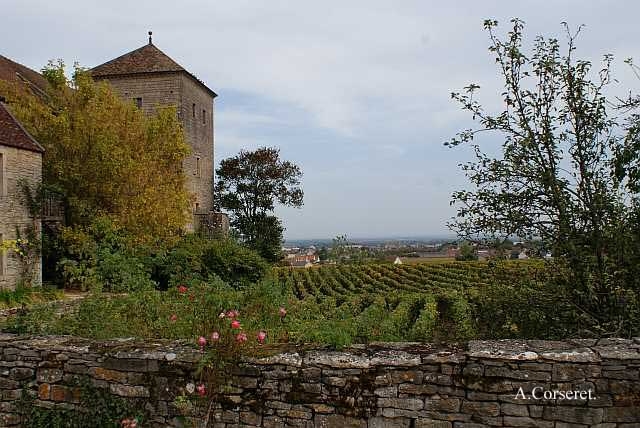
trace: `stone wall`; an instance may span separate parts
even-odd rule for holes
[[[16,227],[24,232],[25,228],[31,225],[40,226],[39,220],[35,222],[30,216],[28,209],[23,202],[24,196],[19,185],[19,180],[24,180],[35,188],[42,180],[42,154],[36,152],[0,145],[0,154],[2,158],[0,168],[3,168],[0,192],[0,238],[4,240],[16,240]],[[20,277],[21,268],[20,261],[12,251],[0,255],[0,289],[14,289]],[[35,281],[41,282],[41,263],[38,263],[35,270]]]
[[[219,381],[216,388],[224,392],[215,401],[189,392],[199,382],[195,370],[201,352],[184,343],[161,341],[144,344],[126,340],[95,342],[69,337],[32,338],[0,334],[0,410],[5,426],[19,426],[21,417],[15,412],[15,401],[25,388],[37,397],[36,406],[73,408],[78,402],[78,392],[73,385],[76,377],[89,377],[96,387],[108,390],[111,394],[134,400],[147,411],[150,426],[182,426],[181,413],[197,426],[217,427],[377,427],[437,428],[502,426],[515,427],[640,427],[640,338],[625,341],[621,339],[554,341],[473,341],[460,348],[413,344],[374,344],[337,351],[297,348],[281,349],[267,357],[245,361],[224,370],[228,384]],[[192,398],[196,406],[177,408],[175,398],[182,395]]]

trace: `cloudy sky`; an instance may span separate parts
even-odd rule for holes
[[[450,99],[450,93],[474,81],[482,86],[482,101],[499,107],[499,82],[482,25],[484,18],[496,18],[505,31],[512,16],[524,19],[529,42],[536,35],[563,37],[561,22],[586,25],[579,40],[579,55],[597,61],[604,53],[614,53],[616,75],[624,86],[638,91],[638,83],[624,67],[623,58],[640,56],[637,20],[640,4],[632,1],[429,1],[239,0],[229,1],[193,0],[168,1],[160,0],[62,1],[2,0],[1,54],[37,70],[53,57],[91,67],[146,44],[148,29],[154,30],[154,44],[216,91],[215,154],[217,162],[241,150],[265,146],[279,146],[283,158],[299,163],[304,173],[305,206],[301,209],[278,209],[286,225],[286,238],[330,238],[340,233],[355,237],[429,236],[447,234],[446,222],[455,212],[449,205],[450,192],[466,185],[457,163],[470,158],[466,149],[446,149],[442,143],[472,122]]]

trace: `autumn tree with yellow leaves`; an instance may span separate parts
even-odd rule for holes
[[[95,83],[88,72],[76,67],[72,79],[66,79],[64,63],[51,63],[42,71],[50,86],[46,94],[32,93],[23,86],[0,81],[0,93],[6,98],[13,113],[45,149],[43,171],[44,183],[62,190],[67,202],[67,216],[72,226],[89,225],[96,217],[107,216],[139,242],[169,238],[178,234],[188,221],[190,197],[185,185],[182,163],[189,150],[175,107],[158,107],[155,115],[147,116],[132,103],[120,98],[107,83]]]

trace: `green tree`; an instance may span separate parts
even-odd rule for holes
[[[302,173],[299,167],[291,162],[281,160],[279,149],[262,147],[254,151],[242,151],[236,156],[223,160],[217,170],[216,193],[218,207],[230,211],[232,225],[242,234],[244,242],[268,260],[275,261],[281,258],[281,249],[283,228],[279,219],[272,215],[276,203],[286,206],[301,207],[303,203],[303,192],[300,186]]]
[[[475,247],[468,242],[463,242],[460,246],[460,250],[458,255],[456,256],[456,260],[461,261],[467,261],[478,260],[478,255]]]
[[[64,63],[50,63],[42,72],[50,84],[46,97],[38,97],[23,90],[19,86],[1,82],[0,91],[8,99],[11,109],[29,131],[46,149],[43,168],[43,177],[46,184],[61,189],[68,202],[67,215],[73,225],[88,225],[97,217],[107,215],[139,241],[175,236],[187,224],[190,196],[187,191],[181,165],[189,150],[174,107],[158,108],[156,115],[146,116],[131,103],[123,100],[105,83],[94,83],[88,74],[77,66],[71,81],[66,80]]]
[[[580,30],[572,34],[565,23],[567,42],[564,54],[557,39],[536,38],[532,51],[527,53],[523,47],[523,21],[513,18],[511,31],[502,39],[496,35],[497,21],[487,20],[484,24],[491,40],[490,51],[494,56],[505,87],[501,94],[504,109],[494,114],[487,112],[475,97],[480,86],[472,84],[451,96],[480,123],[478,128],[464,130],[445,145],[452,146],[467,144],[472,147],[476,159],[461,166],[474,189],[454,192],[452,201],[458,208],[457,216],[450,225],[460,236],[470,239],[505,239],[510,236],[542,240],[551,245],[554,254],[569,267],[566,287],[571,290],[573,304],[591,323],[602,329],[619,330],[621,317],[617,289],[633,286],[628,283],[616,283],[618,241],[615,237],[628,214],[625,198],[631,189],[625,184],[628,179],[624,166],[637,164],[638,151],[625,151],[623,131],[613,118],[604,91],[612,81],[610,75],[611,55],[605,55],[601,68],[594,73],[591,62],[575,58],[575,39]],[[489,156],[475,139],[479,132],[493,131],[503,138],[500,157]]]

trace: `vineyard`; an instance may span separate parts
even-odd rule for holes
[[[315,341],[332,343],[379,340],[411,340],[422,341],[464,339],[476,337],[517,337],[543,334],[550,335],[551,331],[539,331],[546,318],[556,316],[547,309],[554,307],[553,293],[548,292],[546,285],[549,281],[551,272],[542,261],[503,261],[498,263],[476,262],[454,262],[435,264],[394,265],[388,264],[332,265],[303,269],[279,268],[274,271],[275,280],[294,298],[298,318],[306,321],[304,331],[292,332],[293,336]],[[315,321],[317,327],[308,327]]]
[[[543,263],[534,261],[506,261],[501,263],[470,262],[431,263],[408,265],[375,264],[355,265],[330,265],[307,269],[280,268],[275,271],[276,278],[283,286],[292,291],[296,298],[302,300],[311,296],[317,298],[328,296],[339,298],[362,294],[375,294],[389,295],[397,293],[430,293],[441,290],[464,289],[470,287],[479,287],[501,283],[507,284],[520,281],[524,278],[535,281],[545,281],[548,275]]]

